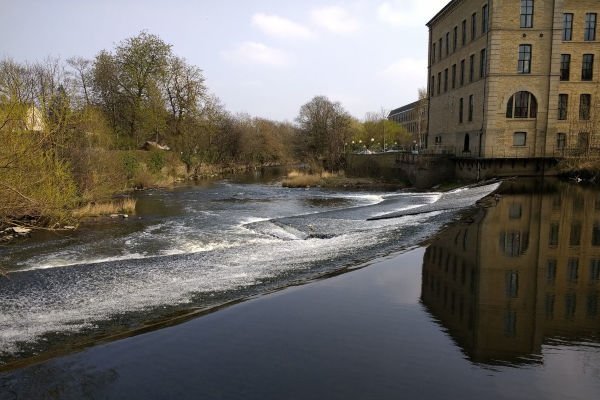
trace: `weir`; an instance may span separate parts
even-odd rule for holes
[[[470,181],[474,182],[487,179],[507,177],[533,177],[554,176],[558,174],[557,164],[560,158],[534,157],[512,158],[484,158],[457,156],[449,154],[418,154],[394,152],[389,153],[369,154],[347,154],[346,159],[346,171],[349,176],[365,176],[390,180],[403,180],[418,188],[430,188],[439,184],[456,180]]]

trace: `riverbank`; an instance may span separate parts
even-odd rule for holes
[[[409,188],[409,183],[402,181],[384,180],[365,177],[355,178],[357,177],[347,177],[344,171],[330,172],[326,171],[314,172],[308,172],[296,170],[292,170],[281,181],[283,187],[294,188],[307,188],[314,187],[336,189],[371,191],[392,191]]]

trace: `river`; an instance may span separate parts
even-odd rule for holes
[[[0,262],[9,276],[0,282],[0,357],[3,372],[0,376],[0,398],[78,398],[81,388],[65,382],[72,375],[80,379],[79,364],[86,364],[84,373],[94,382],[107,376],[92,371],[110,354],[123,362],[106,370],[111,377],[134,367],[151,374],[150,363],[139,366],[140,356],[163,346],[169,353],[158,363],[173,361],[180,366],[165,375],[174,385],[185,369],[202,370],[187,365],[190,336],[180,345],[138,346],[167,332],[205,332],[215,354],[197,356],[213,367],[202,386],[206,393],[188,386],[179,397],[280,398],[283,394],[251,380],[253,369],[288,365],[306,369],[306,358],[294,359],[294,349],[305,358],[316,345],[298,333],[318,320],[323,328],[318,337],[335,336],[326,359],[317,359],[313,373],[352,347],[352,354],[369,359],[381,349],[381,360],[371,360],[380,367],[396,357],[414,365],[437,366],[435,354],[459,351],[456,360],[448,361],[448,369],[459,365],[466,383],[481,375],[519,376],[517,383],[525,388],[530,372],[552,378],[542,367],[554,357],[561,363],[575,360],[584,364],[581,391],[572,395],[580,399],[600,388],[600,320],[598,314],[600,250],[600,191],[559,182],[521,180],[438,193],[397,192],[383,193],[281,188],[277,174],[270,177],[235,178],[168,190],[147,191],[137,194],[136,214],[125,220],[102,220],[73,232],[39,234],[30,239],[0,248]],[[105,384],[114,387],[111,395],[92,390],[92,398],[165,398],[159,391],[124,391],[116,377]],[[230,349],[262,349],[269,355],[281,340],[288,341],[286,355],[261,361]],[[276,319],[277,306],[298,295],[291,305],[309,313],[305,321]],[[251,392],[240,387],[227,395],[215,388],[229,386],[233,365],[247,365],[240,384],[252,381]],[[327,297],[318,287],[337,287],[344,293],[312,308],[310,290],[319,298]],[[399,332],[393,346],[384,346],[397,325],[400,331],[411,325],[425,333],[411,338]],[[390,387],[371,392],[352,391],[338,397],[391,396],[395,388]],[[351,374],[349,364],[336,373],[321,371],[321,379],[342,382],[344,374]],[[57,374],[62,386],[58,396],[47,395],[56,383],[34,377]],[[410,376],[411,390],[435,379],[404,371]],[[300,377],[305,393],[321,393],[319,383]],[[403,267],[386,265],[386,260],[406,254],[413,258]],[[378,270],[389,268],[389,280],[368,284]],[[250,323],[234,330],[232,322],[254,314],[259,315]],[[354,360],[366,382],[379,377]],[[423,345],[431,336],[440,335],[438,351]],[[342,297],[345,304],[338,313],[327,313]],[[463,398],[479,397],[483,386],[476,391],[462,393]],[[389,307],[405,295],[407,307]],[[497,196],[487,197],[477,209],[474,203],[497,189]],[[494,398],[513,398],[497,387]],[[380,298],[368,314],[359,310]],[[294,285],[308,282],[301,290],[293,290]],[[376,344],[371,340],[381,335],[384,339]],[[233,344],[223,337],[239,337]],[[332,328],[337,320],[344,328]],[[126,387],[135,381],[122,380]],[[398,287],[410,288],[401,294]]]

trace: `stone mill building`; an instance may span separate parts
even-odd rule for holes
[[[597,19],[600,9],[600,0],[452,0],[429,21],[428,99],[429,103],[427,145],[429,152],[450,154],[460,159],[518,159],[541,160],[600,150],[600,43],[597,30]]]

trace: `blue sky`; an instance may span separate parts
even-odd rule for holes
[[[103,0],[0,0],[0,57],[10,57],[18,61],[40,60],[50,55],[64,59],[76,55],[92,58],[102,49],[112,49],[116,43],[145,29],[173,45],[174,52],[203,70],[209,90],[219,97],[229,110],[272,119],[293,121],[301,105],[316,95],[323,95],[340,102],[354,116],[363,119],[365,112],[394,108],[416,100],[417,88],[426,86],[427,33],[425,23],[446,4],[447,0],[410,1],[406,0],[307,1],[267,0],[248,1],[236,0],[205,1]]]

